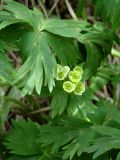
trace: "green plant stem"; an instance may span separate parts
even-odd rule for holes
[[[114,49],[112,49],[111,54],[112,56],[120,58],[120,52]]]

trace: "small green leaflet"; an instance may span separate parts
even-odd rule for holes
[[[52,115],[54,118],[57,114],[61,115],[67,106],[68,100],[68,95],[65,91],[64,93],[64,90],[60,89],[60,91],[58,88],[58,90],[53,93],[55,93],[52,100],[51,104],[52,110]]]
[[[81,24],[79,21],[73,20],[65,20],[51,19],[47,19],[49,20],[45,20],[43,24],[43,30],[46,30],[50,32],[51,33],[56,34],[60,36],[67,37],[75,38],[80,36],[80,32],[84,30],[87,31],[89,30],[89,25],[90,27],[89,23],[85,22],[86,21],[81,21]]]
[[[6,138],[5,136],[6,142],[4,142],[4,145],[7,146],[7,147],[10,151],[10,153],[23,156],[37,155],[41,155],[41,150],[39,144],[37,142],[37,138],[39,135],[39,128],[36,123],[35,123],[30,120],[27,121],[23,120],[19,122],[13,122],[13,127],[10,131],[6,136]]]
[[[79,59],[79,49],[76,45],[75,47],[75,42],[71,39],[70,39],[63,37],[62,37],[48,33],[46,31],[45,36],[46,36],[46,40],[48,43],[52,48],[54,52],[58,58],[60,62],[64,65],[73,66],[77,65],[77,63]]]
[[[69,115],[72,115],[79,114],[80,117],[86,117],[88,113],[91,113],[95,111],[96,107],[91,101],[92,98],[93,100],[93,95],[90,89],[87,89],[83,94],[82,96],[69,95],[69,98],[67,107],[67,111]]]
[[[94,130],[99,133],[103,135],[102,137],[98,138],[95,140],[94,139],[94,144],[88,147],[87,151],[88,153],[95,152],[94,156],[92,157],[95,158],[96,158],[106,152],[112,149],[119,149],[120,147],[120,141],[119,134],[120,136],[120,131],[119,129],[106,126],[101,126],[97,125],[97,126],[90,127]]]
[[[3,84],[4,86],[4,83],[12,84],[13,80],[13,74],[15,74],[15,72],[13,68],[11,63],[10,62],[8,58],[3,51],[0,51],[0,85],[2,85]]]

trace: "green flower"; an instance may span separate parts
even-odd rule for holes
[[[73,83],[77,83],[81,80],[82,76],[82,74],[78,71],[73,70],[75,71],[70,71],[69,74],[69,78]]]
[[[59,80],[64,80],[67,76],[70,70],[71,69],[67,66],[64,66],[57,64],[57,74],[56,79]]]
[[[79,66],[77,66],[72,70],[80,72],[82,76],[83,72],[83,68]]]
[[[74,91],[75,89],[75,84],[69,81],[65,81],[63,84],[63,88],[65,91],[70,93]]]
[[[74,92],[76,95],[82,95],[82,94],[85,90],[85,84],[83,82],[79,82],[76,86]]]

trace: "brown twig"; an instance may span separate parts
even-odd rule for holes
[[[0,5],[1,6],[3,5],[3,1],[5,0],[1,0]],[[0,7],[0,10],[3,10],[2,7]]]
[[[0,5],[3,5],[3,1],[5,0],[1,0]]]
[[[60,0],[55,0],[53,5],[50,10],[48,14],[49,17],[50,15],[56,7],[59,1]]]
[[[38,0],[39,7],[41,8],[46,18],[48,18],[48,14],[46,9],[44,5],[41,0]]]
[[[60,18],[61,18],[59,10],[57,5],[56,4],[56,8],[55,8],[57,16]]]
[[[72,17],[73,18],[77,20],[78,19],[69,1],[70,0],[65,0],[66,5],[70,14]]]
[[[35,5],[35,1],[33,0],[31,0],[31,4],[33,8]]]
[[[13,52],[9,52],[9,54],[14,61],[17,69],[18,68],[20,67],[20,60],[19,59]]]
[[[25,4],[28,8],[28,0],[25,0]]]
[[[28,115],[37,114],[37,113],[50,111],[52,109],[50,107],[46,107],[44,108],[43,108],[33,111],[29,113],[26,114]]]
[[[107,99],[110,99],[110,97],[106,86],[103,87],[103,88],[105,96]]]

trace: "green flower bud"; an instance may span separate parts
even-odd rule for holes
[[[75,71],[70,71],[69,74],[69,78],[73,83],[77,83],[81,80],[82,76],[82,74],[78,71],[73,70]]]
[[[85,84],[83,82],[79,82],[76,86],[74,92],[76,95],[82,95],[82,94],[85,90]]]
[[[57,74],[56,79],[59,80],[64,80],[67,76],[70,70],[71,69],[67,66],[64,66],[64,67],[58,64],[57,65]]]
[[[63,88],[65,91],[70,93],[74,91],[75,89],[75,84],[69,81],[65,81],[63,84]]]
[[[72,70],[80,72],[82,76],[83,72],[83,68],[81,66],[77,66]]]

